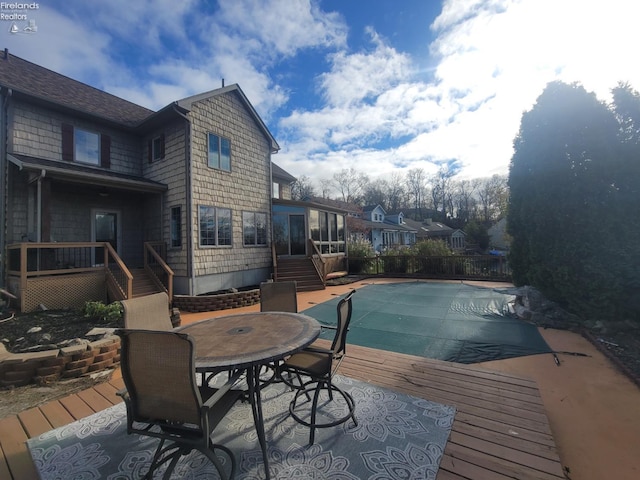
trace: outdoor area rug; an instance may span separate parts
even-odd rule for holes
[[[448,361],[468,364],[542,353],[550,353],[551,349],[540,334],[536,326],[520,319],[509,311],[509,303],[515,301],[515,296],[504,290],[479,287],[462,283],[409,282],[388,284],[371,284],[358,289],[353,299],[353,312],[347,340],[351,344]],[[307,309],[303,313],[313,317],[322,323],[336,325],[336,306],[340,298],[336,298]],[[322,334],[322,338],[332,339],[334,333],[326,329]]]
[[[340,376],[335,376],[336,384],[350,392],[356,403],[357,427],[350,421],[332,428],[317,429],[315,445],[308,446],[309,430],[292,419],[288,413],[289,403],[294,394],[282,383],[270,385],[263,390],[263,404],[271,475],[272,479],[334,479],[347,480],[376,479],[435,479],[455,414],[455,407],[439,404]],[[43,434],[27,442],[37,470],[43,480],[64,479],[118,479],[141,478],[147,471],[158,440],[126,433],[126,411],[122,403],[81,420]],[[213,442],[227,445],[234,453],[238,463],[238,479],[264,479],[264,467],[249,403],[238,402],[213,433]],[[211,463],[197,451],[179,461],[172,478],[202,479],[219,478]],[[332,408],[325,411],[326,415],[338,414]]]

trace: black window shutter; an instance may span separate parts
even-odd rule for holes
[[[163,132],[160,137],[160,158],[164,158],[165,156],[165,135]]]
[[[73,162],[74,158],[74,137],[74,131],[73,126],[69,124],[64,123],[61,125],[62,139],[62,160],[64,161]]]
[[[100,156],[101,166],[104,168],[110,168],[110,136],[102,134],[100,137],[101,139],[101,147]]]

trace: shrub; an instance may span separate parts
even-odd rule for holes
[[[445,241],[434,239],[424,239],[411,246],[408,253],[418,256],[449,256],[454,254]]]
[[[375,261],[376,254],[370,242],[364,241],[356,241],[354,242],[349,242],[347,246],[348,256],[349,273],[357,274],[358,273],[371,273],[369,271]]]
[[[105,321],[116,321],[123,318],[123,308],[121,302],[114,302],[107,305],[100,301],[89,301],[84,304],[82,311],[84,316],[88,318],[99,319]]]
[[[371,243],[367,241],[356,241],[354,242],[348,242],[348,255],[355,257],[366,257],[375,256],[375,252]]]

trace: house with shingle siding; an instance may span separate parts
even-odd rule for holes
[[[361,222],[361,228],[364,228],[368,232],[367,239],[372,245],[375,251],[380,252],[394,248],[403,248],[415,244],[416,240],[416,230],[405,222],[405,218],[403,213],[389,214],[379,205],[371,205],[362,207]]]
[[[145,266],[148,260],[145,244],[160,246],[157,252],[173,273],[173,292],[190,295],[256,284],[270,277],[272,270],[271,238],[272,156],[280,147],[239,86],[234,84],[178,100],[155,112],[10,54],[6,49],[0,56],[0,239],[2,283],[19,296],[28,277],[59,274],[70,268],[89,274],[104,265],[104,248],[68,246],[69,256],[63,256],[60,246],[72,242],[107,242],[130,271]],[[32,272],[17,279],[18,270]]]
[[[430,217],[421,222],[406,218],[405,222],[411,227],[415,229],[417,241],[428,239],[433,240],[440,240],[444,242],[453,250],[457,252],[464,252],[466,245],[466,235],[462,230],[452,228],[441,222],[433,221]]]

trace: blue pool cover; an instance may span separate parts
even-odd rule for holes
[[[353,310],[350,328],[347,339],[349,343],[379,349],[467,364],[551,352],[550,348],[538,331],[536,326],[521,320],[511,313],[508,305],[515,297],[498,289],[486,288],[456,283],[409,282],[410,283],[372,284],[359,288],[353,298]],[[340,297],[330,300],[303,311],[324,324],[336,325],[336,307]],[[333,338],[333,331],[324,330],[320,338]]]

